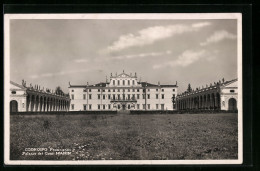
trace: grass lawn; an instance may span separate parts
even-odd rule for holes
[[[238,127],[237,114],[225,113],[227,114],[199,114],[147,115],[31,115],[23,116],[15,115],[11,116],[10,155],[12,160],[110,160],[172,160],[205,159],[237,159],[238,155]],[[46,148],[71,149],[71,154],[67,155],[22,155],[26,148],[34,148],[42,147]]]

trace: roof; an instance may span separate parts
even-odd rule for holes
[[[10,81],[10,84],[12,84],[22,89],[26,89],[27,88],[19,84],[12,81]]]

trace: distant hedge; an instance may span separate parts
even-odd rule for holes
[[[239,112],[237,110],[235,111],[216,110],[152,110],[148,111],[142,110],[132,110],[131,109],[130,114],[192,114],[207,113],[207,114],[210,113],[235,113]]]
[[[108,111],[102,110],[104,111],[58,111],[42,112],[11,112],[11,115],[41,115],[45,114],[52,115],[69,115],[84,114],[88,115],[93,114],[117,114],[117,111]]]

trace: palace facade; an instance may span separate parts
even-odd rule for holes
[[[57,93],[52,92],[48,89],[40,88],[38,85],[33,87],[32,85],[28,86],[26,86],[26,84],[23,80],[22,85],[16,83],[12,81],[10,81],[10,112],[39,112],[60,111],[68,111],[69,109],[70,101],[69,96],[56,94]]]
[[[200,109],[221,110],[237,110],[238,90],[237,79],[233,79],[235,80],[225,81],[219,81],[201,88],[197,88],[196,90],[192,90],[189,92],[187,91],[177,95],[176,99],[177,109],[179,110],[196,109]]]
[[[108,81],[96,84],[90,85],[88,83],[85,85],[69,85],[69,92],[71,101],[70,110],[71,111],[100,110],[174,110],[173,102],[172,101],[172,97],[177,95],[177,81],[175,85],[170,85],[152,84],[150,83],[137,81],[137,75],[128,74],[124,73],[114,75],[113,76],[111,72],[110,80]]]

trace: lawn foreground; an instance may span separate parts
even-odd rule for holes
[[[233,113],[227,113],[223,114],[196,114],[148,115],[65,115],[33,115],[27,116],[15,115],[11,116],[10,125],[10,159],[13,160],[184,160],[217,159],[237,159],[238,155],[238,127],[237,114]],[[69,149],[71,152],[64,155],[57,154],[51,155],[29,155],[24,154],[26,148],[44,148],[48,149],[48,152],[51,148],[58,149]]]

